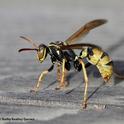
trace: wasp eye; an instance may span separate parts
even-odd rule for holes
[[[44,44],[40,44],[39,47],[39,51],[43,50],[44,47],[45,49],[45,45]]]
[[[42,51],[43,47],[39,47],[39,51]]]

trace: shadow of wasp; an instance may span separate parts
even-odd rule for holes
[[[46,70],[41,73],[35,85],[31,91],[31,92],[35,92],[39,91],[41,85],[41,81],[42,81],[45,75],[46,75],[53,70],[55,63],[57,66],[57,79],[59,83],[58,87],[56,88],[57,90],[62,89],[68,86],[68,82],[66,80],[66,72],[70,70],[72,66],[70,63],[73,63],[73,67],[78,71],[83,71],[84,82],[85,82],[84,92],[83,103],[82,101],[83,108],[86,108],[87,107],[88,99],[88,78],[86,70],[86,68],[90,66],[91,65],[95,65],[98,69],[105,83],[107,83],[111,77],[113,73],[113,63],[111,59],[107,53],[103,51],[101,47],[97,45],[93,44],[84,43],[76,44],[72,44],[76,41],[83,37],[87,34],[93,29],[106,23],[108,21],[104,19],[97,19],[87,23],[83,26],[77,31],[73,34],[67,39],[63,42],[60,41],[52,42],[47,45],[43,44],[37,45],[37,44],[33,42],[33,40],[27,37],[22,36],[19,38],[21,38],[27,41],[33,45],[35,47],[33,48],[23,48],[19,50],[19,52],[26,51],[36,51],[37,53],[37,59],[42,63],[48,55],[50,55],[52,64],[49,69]],[[81,51],[79,55],[78,55],[73,51],[76,49],[80,49]],[[83,59],[87,59],[87,63],[84,63]]]

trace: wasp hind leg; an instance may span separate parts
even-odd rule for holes
[[[38,92],[41,86],[41,83],[43,79],[45,76],[46,74],[47,76],[48,72],[52,71],[54,67],[54,65],[52,65],[49,69],[42,72],[39,77],[38,80],[33,88],[33,89],[30,90],[30,92]]]
[[[59,71],[60,68],[59,69],[57,69],[57,71],[59,74],[56,75],[61,75],[59,77],[57,76],[58,77],[59,85],[58,87],[56,87],[56,90],[64,89],[66,87],[69,85],[68,81],[65,78],[66,78],[67,71],[65,67],[66,60],[64,58],[62,63],[62,75],[61,72]],[[61,76],[61,77],[60,77]]]
[[[84,96],[82,106],[83,104],[83,109],[86,109],[87,105],[88,95],[87,90],[88,92],[88,79],[86,70],[84,62],[80,59],[79,62],[81,63],[83,72],[84,79],[85,83],[84,92]]]

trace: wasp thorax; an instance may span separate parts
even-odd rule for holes
[[[55,44],[59,45],[63,45],[63,42],[61,41],[55,41]]]

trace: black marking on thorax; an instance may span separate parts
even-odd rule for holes
[[[64,53],[64,57],[67,59],[65,60],[72,61],[75,59],[76,55],[72,53],[71,52],[66,50],[67,51],[62,52]]]
[[[62,60],[64,56],[63,57],[63,52],[61,50],[54,47],[50,47],[50,52],[51,58],[54,62],[57,61],[62,62]]]

